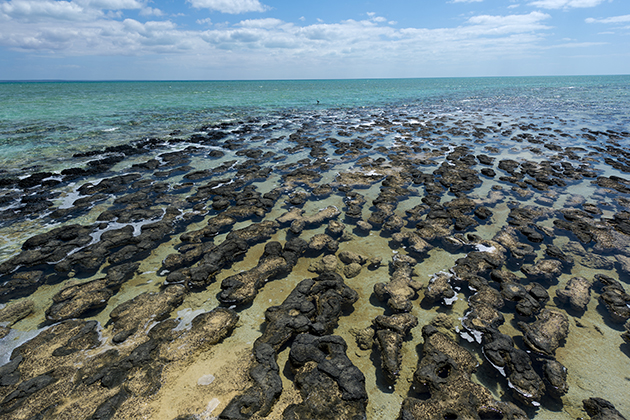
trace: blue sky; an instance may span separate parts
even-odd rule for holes
[[[316,79],[337,78],[430,77],[630,74],[630,0],[477,0],[353,1],[323,0],[306,2],[282,0],[4,0],[0,2],[0,80],[42,79],[103,80],[133,79],[150,80]]]

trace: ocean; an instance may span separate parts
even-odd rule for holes
[[[333,269],[358,296],[351,309],[345,309],[329,332],[344,338],[349,359],[365,375],[366,418],[396,418],[404,400],[431,401],[415,392],[414,372],[422,353],[422,327],[431,323],[472,354],[479,365],[471,381],[484,387],[495,400],[515,403],[530,419],[570,419],[585,417],[582,400],[593,397],[604,398],[629,417],[630,345],[622,336],[630,326],[630,298],[619,290],[630,291],[630,229],[625,225],[630,206],[630,76],[535,77],[257,81],[0,81],[0,326],[6,328],[0,339],[1,364],[9,363],[11,352],[39,334],[49,333],[69,319],[97,322],[98,342],[60,358],[30,348],[21,353],[63,365],[69,382],[75,381],[90,361],[112,348],[124,355],[146,342],[149,329],[170,316],[179,325],[174,331],[187,332],[192,318],[222,306],[239,315],[238,325],[218,343],[193,351],[181,359],[156,358],[147,366],[164,365],[157,386],[147,391],[137,373],[127,377],[126,401],[118,405],[112,418],[214,418],[247,389],[252,350],[270,323],[264,316],[268,307],[281,304],[301,280],[318,276],[324,256],[335,256]],[[44,412],[43,393],[54,396],[56,405],[44,418],[86,418],[104,401],[97,384],[67,392],[59,380],[15,405],[0,403],[0,417],[27,418]],[[525,388],[509,363],[501,367],[489,354],[489,330],[471,327],[481,290],[499,298],[492,310],[502,321],[491,328],[513,338],[513,349],[501,354],[528,354],[541,396]],[[401,362],[393,382],[381,365],[384,350],[376,343],[362,346],[359,338],[377,316],[410,313],[419,321],[399,342]],[[138,297],[179,287],[185,291],[164,313],[151,315],[122,341],[111,341],[119,330],[110,314]],[[64,317],[53,315],[62,301],[62,291],[102,279],[112,267],[138,262],[137,270],[116,287],[106,286],[103,301]],[[275,351],[283,390],[267,418],[280,418],[285,407],[305,401],[288,358],[294,336]],[[194,280],[189,269],[206,267],[203,260],[244,229],[266,223],[266,234],[245,240],[249,248],[237,256],[223,257],[202,281]],[[285,272],[260,275],[260,265],[270,240],[284,244],[299,237],[309,244]],[[406,310],[380,299],[376,284],[387,283],[402,263],[413,280]],[[247,302],[232,304],[222,297],[222,281],[255,269],[263,279]],[[541,350],[527,331],[538,331],[546,310],[566,322],[567,334],[543,338],[552,350]],[[77,224],[88,231],[80,245],[68,245],[69,238],[57,237],[47,245],[31,246],[50,232]],[[567,392],[555,391],[544,372],[551,360],[566,368]],[[123,229],[129,230],[125,241],[105,246],[106,253],[87,262],[78,257]],[[2,399],[45,368],[25,361],[19,381],[0,388]],[[585,278],[582,307],[566,296],[574,278]],[[471,281],[462,273],[471,256],[489,253]],[[24,317],[1,314],[26,302],[29,309]],[[33,257],[33,252],[69,246],[69,252]],[[143,242],[134,240],[162,221],[160,232]],[[509,281],[520,286],[516,296],[507,291]],[[444,290],[435,298],[432,286],[438,282]],[[348,253],[362,255],[350,266]],[[247,214],[244,202],[258,209]],[[616,308],[608,298],[617,292]],[[533,313],[522,312],[526,301]]]

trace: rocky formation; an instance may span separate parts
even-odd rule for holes
[[[414,384],[415,392],[429,395],[429,398],[419,399],[410,396],[403,401],[399,417],[401,419],[435,420],[449,418],[468,418],[475,419],[496,417],[513,420],[524,420],[528,418],[523,411],[511,403],[497,402],[486,388],[471,381],[471,374],[476,370],[477,364],[475,358],[468,352],[432,326],[424,326],[423,331],[424,343],[421,356],[414,377]]]
[[[271,241],[266,244],[264,252],[259,261],[258,265],[250,270],[230,276],[223,280],[221,284],[222,291],[218,297],[220,302],[230,305],[242,305],[251,302],[255,297],[259,289],[268,281],[279,275],[289,273],[308,245],[302,238],[294,238],[286,242],[284,250],[279,242]]]
[[[590,398],[583,401],[583,405],[584,409],[591,418],[591,420],[625,420],[625,417],[620,414],[611,403],[601,398]]]
[[[338,336],[324,336],[320,337],[309,334],[300,334],[295,339],[289,355],[289,362],[295,375],[295,383],[302,397],[302,403],[289,405],[283,412],[283,420],[332,419],[352,420],[366,417],[366,408],[368,396],[365,387],[365,378],[361,372],[350,360],[346,355],[347,346],[344,340]]]
[[[582,277],[572,277],[567,283],[563,289],[557,289],[556,294],[557,298],[562,302],[569,303],[572,309],[582,312],[585,311],[590,299],[591,282]]]
[[[551,309],[545,309],[540,314],[535,322],[528,324],[521,322],[518,324],[520,329],[524,332],[524,340],[528,347],[533,351],[548,356],[552,356],[567,336],[569,331],[569,323],[568,318],[562,311]]]
[[[605,275],[596,275],[596,280],[603,285],[599,300],[607,309],[612,321],[618,323],[623,323],[630,318],[630,296],[619,282]]]
[[[268,308],[265,313],[266,327],[263,333],[254,344],[255,360],[250,370],[250,376],[254,384],[242,394],[233,398],[220,415],[221,419],[247,419],[256,413],[266,417],[282,390],[282,384],[279,374],[279,368],[276,362],[276,354],[280,347],[292,341],[299,334],[308,333],[320,336],[329,334],[336,325],[343,308],[354,303],[358,298],[356,292],[344,284],[343,280],[338,274],[327,272],[314,279],[302,280],[281,305]]]
[[[412,301],[417,295],[417,293],[422,287],[420,283],[412,279],[412,270],[416,262],[413,258],[402,255],[396,255],[392,260],[391,267],[393,271],[389,283],[376,283],[374,286],[374,293],[380,301],[386,302],[389,307],[395,312],[410,312],[412,307]]]

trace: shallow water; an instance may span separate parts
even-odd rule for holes
[[[87,355],[113,346],[109,314],[119,305],[145,292],[162,291],[167,274],[163,267],[164,258],[179,251],[182,234],[201,229],[224,210],[212,210],[211,200],[186,200],[213,180],[236,180],[248,175],[238,166],[246,163],[272,169],[268,175],[245,181],[262,195],[280,187],[283,192],[262,218],[246,218],[231,226],[232,231],[263,221],[275,220],[294,206],[287,201],[300,192],[308,195],[301,207],[307,217],[332,204],[342,211],[337,220],[344,223],[352,239],[339,242],[339,250],[382,259],[380,268],[363,267],[359,275],[344,281],[360,295],[352,310],[345,310],[334,332],[346,339],[348,356],[366,377],[367,418],[395,418],[410,390],[422,342],[421,328],[442,312],[454,322],[452,333],[481,363],[473,379],[487,387],[498,400],[515,401],[507,382],[483,357],[480,344],[466,342],[461,323],[469,308],[470,290],[460,289],[452,305],[425,302],[423,289],[413,301],[412,313],[420,320],[402,346],[403,365],[395,386],[385,383],[377,349],[359,349],[353,333],[390,309],[374,296],[374,284],[390,280],[389,264],[397,254],[415,257],[414,277],[426,287],[434,273],[447,272],[476,247],[474,242],[454,250],[436,239],[431,250],[419,255],[391,239],[392,232],[377,225],[368,233],[358,229],[355,218],[346,216],[346,193],[337,179],[339,173],[380,174],[376,183],[350,189],[366,197],[360,220],[369,220],[386,175],[403,178],[408,193],[399,197],[392,212],[405,220],[404,232],[416,230],[405,211],[415,208],[427,194],[423,185],[411,182],[410,167],[431,175],[460,146],[467,146],[469,155],[485,154],[495,159],[491,165],[473,165],[481,182],[466,192],[466,196],[492,210],[491,218],[449,235],[473,233],[488,241],[507,226],[511,208],[529,206],[550,211],[535,222],[546,229],[543,243],[520,241],[534,246],[537,261],[545,258],[545,249],[552,244],[561,248],[577,238],[570,232],[553,226],[554,220],[563,219],[560,209],[581,209],[589,202],[604,212],[594,220],[608,219],[629,208],[628,194],[593,184],[595,178],[565,179],[566,186],[553,185],[546,191],[498,178],[509,175],[497,166],[504,158],[524,162],[582,165],[599,177],[629,177],[604,159],[625,163],[622,153],[628,153],[630,114],[627,77],[582,78],[451,79],[408,81],[325,81],[301,82],[1,84],[0,88],[15,99],[0,117],[0,156],[4,179],[84,166],[96,158],[122,155],[104,148],[154,137],[161,139],[134,155],[126,155],[104,172],[67,181],[52,186],[23,188],[16,184],[0,190],[0,262],[5,262],[18,255],[24,240],[62,225],[96,223],[103,212],[123,206],[114,200],[140,189],[132,186],[58,219],[52,216],[55,210],[71,208],[81,186],[124,173],[140,173],[139,182],[164,183],[169,187],[145,208],[161,211],[171,204],[181,211],[172,231],[141,257],[139,269],[100,310],[85,317],[100,322],[104,344]],[[568,370],[569,392],[560,399],[545,398],[538,409],[524,407],[532,419],[586,419],[581,400],[595,396],[610,400],[623,415],[630,415],[630,405],[626,390],[630,376],[630,346],[622,340],[623,324],[613,324],[594,287],[586,311],[579,313],[553,298],[571,277],[582,276],[593,282],[595,274],[609,275],[630,291],[629,277],[614,255],[630,255],[627,238],[612,250],[600,251],[593,242],[583,244],[586,254],[599,254],[610,266],[593,269],[576,254],[574,264],[545,284],[551,298],[544,307],[561,309],[569,317],[569,335],[554,355]],[[328,252],[310,251],[300,258],[290,274],[265,284],[251,305],[237,308],[240,320],[230,336],[193,359],[168,365],[162,373],[160,390],[150,396],[130,400],[121,406],[115,418],[173,418],[182,414],[197,414],[200,418],[216,416],[246,384],[252,346],[264,328],[264,310],[281,303],[301,280],[317,276],[308,267]],[[0,341],[0,352],[5,356],[35,330],[44,326],[53,295],[67,287],[103,277],[110,263],[106,262],[97,270],[72,272],[68,277],[53,275],[28,296],[3,298],[9,306],[27,298],[34,302],[34,313],[11,326],[11,333]],[[222,279],[256,266],[267,241],[284,242],[296,235],[281,225],[266,242],[253,244],[243,257],[221,269],[205,287],[191,291],[169,315],[185,324],[192,314],[217,308]],[[284,389],[269,418],[279,418],[285,406],[300,397],[291,382],[287,346],[277,354]],[[153,171],[133,168],[164,153],[188,148],[189,168],[166,175],[157,172],[182,167],[162,165]],[[526,350],[513,308],[506,304],[501,332],[514,337],[517,345]],[[296,168],[311,166],[322,178],[312,183],[287,181],[286,175]],[[21,211],[25,196],[46,195],[50,205],[34,212]],[[104,223],[101,232],[131,224],[139,234],[143,220]],[[528,279],[508,252],[506,264],[525,285],[535,280]],[[299,236],[305,239],[324,232],[327,222],[308,226]],[[227,169],[198,180],[184,177],[196,171],[213,170],[225,164]],[[329,197],[313,195],[313,188],[325,184],[333,186]],[[219,132],[226,134],[218,140],[200,140],[193,135]],[[439,196],[442,205],[457,197],[446,189]],[[216,379],[208,385],[198,385],[198,379],[211,373]],[[321,161],[312,156],[314,142],[323,149]],[[230,232],[222,232],[209,240],[220,245]],[[483,167],[496,171],[494,178],[479,173]],[[363,142],[359,149],[343,149],[353,141]],[[74,152],[101,151],[74,158]],[[96,94],[103,99],[99,108],[93,105]],[[261,150],[252,161],[245,152]],[[220,157],[208,157],[212,150],[225,153]],[[300,145],[291,135],[311,141]]]

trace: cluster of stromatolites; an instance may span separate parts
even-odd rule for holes
[[[593,163],[604,164],[618,172],[630,172],[630,152],[618,142],[630,136],[625,132],[583,130],[579,138],[586,146],[568,146],[560,139],[579,136],[530,124],[480,124],[441,117],[402,116],[351,126],[305,124],[286,137],[273,137],[274,130],[287,127],[253,121],[204,127],[188,138],[149,139],[80,156],[88,164],[56,173],[38,172],[0,179],[0,218],[6,227],[35,220],[54,226],[24,240],[21,250],[0,262],[0,337],[11,337],[14,325],[43,311],[42,332],[15,348],[0,370],[0,417],[10,419],[98,419],[133,418],[140,406],[160,395],[166,372],[190,363],[220,344],[244,324],[240,315],[255,305],[261,292],[271,280],[291,284],[279,305],[267,305],[247,362],[232,369],[241,382],[223,393],[231,397],[204,411],[178,415],[178,420],[206,418],[363,419],[369,416],[371,394],[350,347],[372,352],[378,379],[398,387],[404,366],[416,366],[398,415],[400,419],[527,419],[541,406],[559,409],[569,392],[570,373],[557,353],[587,310],[594,294],[606,322],[617,324],[630,343],[630,299],[625,284],[630,271],[630,181],[618,175],[605,175]],[[171,251],[153,269],[159,286],[120,303],[117,297],[165,246]],[[198,313],[186,327],[174,316],[185,300],[214,289],[217,307]],[[610,401],[595,397],[583,401],[584,412],[593,419],[623,419]],[[335,332],[360,303],[380,310],[344,337]],[[529,144],[530,158],[506,159],[486,141],[500,134],[509,145]],[[480,364],[496,371],[495,384],[510,391],[499,399],[473,377]],[[585,180],[596,190],[591,199],[557,202],[559,196]],[[460,256],[436,272],[426,272],[422,265],[437,251]],[[247,255],[256,262],[238,273],[226,274]],[[289,283],[297,267],[308,268],[313,277]],[[459,326],[453,307],[459,299],[467,303]],[[76,200],[60,206],[63,193],[73,184]],[[428,310],[441,314],[428,324],[418,322]],[[47,290],[54,290],[44,307],[34,299]],[[417,346],[417,355],[402,351],[410,341]],[[366,281],[372,281],[368,296],[359,293]],[[279,353],[288,350],[286,365],[279,365]],[[599,273],[588,275],[577,273],[584,267]],[[106,312],[106,325],[93,320]],[[384,248],[370,248],[374,237]]]

